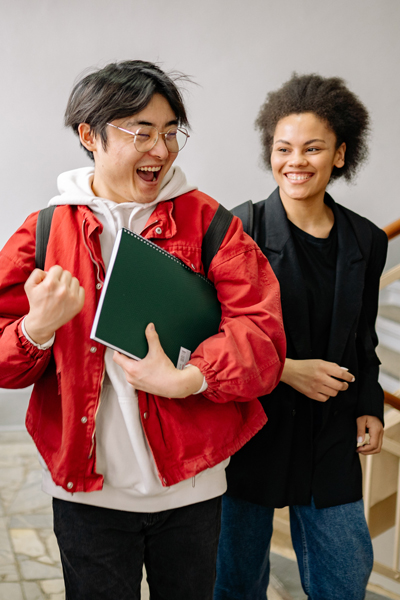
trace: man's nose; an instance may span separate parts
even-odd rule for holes
[[[168,157],[169,153],[169,151],[165,143],[165,141],[164,136],[159,134],[157,142],[149,152],[151,155],[159,158],[164,159]]]

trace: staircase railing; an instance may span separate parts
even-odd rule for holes
[[[388,225],[383,228],[387,235],[389,240],[393,239],[395,237],[400,234],[400,219],[397,219],[397,220]]]
[[[400,578],[399,562],[400,558],[400,389],[393,394],[384,389],[385,403],[396,409],[396,411],[389,409],[385,416],[385,434],[381,454],[367,456],[363,459],[364,481],[364,501],[366,517],[372,537],[394,526],[394,541],[392,559],[392,563],[390,567],[379,562],[374,561],[374,571],[399,582]],[[383,274],[381,278],[380,289],[383,289],[400,278],[400,263]],[[384,228],[389,240],[400,235],[400,218]],[[386,485],[386,495],[383,490]]]
[[[391,393],[384,390],[384,402],[387,404],[400,411],[400,398],[397,394],[395,395]]]

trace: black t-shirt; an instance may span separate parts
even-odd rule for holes
[[[306,289],[308,305],[312,354],[312,358],[326,360],[332,317],[336,276],[337,242],[337,229],[334,223],[328,238],[317,238],[305,232],[289,221],[289,223]],[[314,435],[319,431],[322,417],[323,403],[314,400],[313,405],[314,427]]]

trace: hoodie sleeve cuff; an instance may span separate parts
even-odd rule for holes
[[[38,344],[32,340],[28,334],[27,333],[25,327],[25,318],[24,318],[21,324],[22,332],[25,337],[32,345],[41,350],[46,350],[50,348],[54,343],[55,339],[55,332],[53,335],[48,341],[43,344]]]
[[[203,377],[203,382],[199,390],[195,392],[194,392],[193,396],[194,395],[200,394],[207,390],[208,386],[207,382],[204,376]],[[183,368],[188,368],[193,366],[195,365],[188,364]]]

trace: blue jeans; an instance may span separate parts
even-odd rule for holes
[[[373,561],[372,545],[364,515],[363,504],[362,500],[353,503],[317,510],[313,502],[308,506],[290,506],[290,523],[292,540],[297,559],[303,589],[309,600],[363,600]],[[274,509],[257,505],[224,495],[223,502],[221,532],[217,562],[217,577],[213,600],[265,600],[269,579],[270,562],[269,557]]]
[[[212,600],[216,569],[216,560],[220,523],[221,497],[175,509],[152,513],[136,513],[97,507],[53,499],[54,527],[60,550],[66,590],[66,600],[139,600],[143,565],[145,565],[152,600]]]

